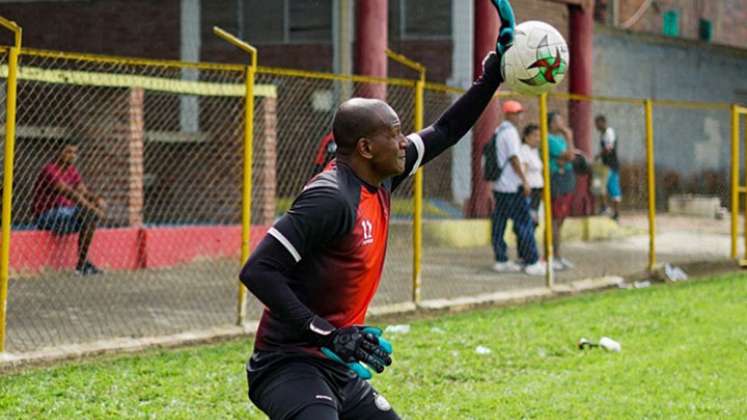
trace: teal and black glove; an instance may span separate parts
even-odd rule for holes
[[[345,364],[359,376],[363,379],[370,379],[372,376],[371,372],[366,366],[370,367],[378,373],[382,373],[387,366],[391,365],[392,345],[382,337],[381,329],[367,326],[354,326],[343,328],[336,328],[327,321],[319,317],[314,317],[309,324],[309,330],[317,336],[315,342],[321,347],[322,353],[332,360]]]
[[[514,38],[515,26],[515,17],[509,0],[491,0],[498,13],[501,24],[498,38],[496,44],[496,51],[500,57],[512,46]]]

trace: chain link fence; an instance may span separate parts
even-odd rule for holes
[[[112,338],[155,336],[235,324],[240,256],[245,76],[245,66],[141,60],[24,49],[20,63],[6,350],[16,353]],[[575,129],[589,114],[587,141],[591,148],[576,159],[577,188],[571,214],[561,229],[560,255],[573,265],[556,270],[556,283],[610,275],[631,275],[644,272],[649,262],[646,113],[642,100],[611,98],[580,98],[559,94],[550,96],[548,110],[558,113]],[[259,241],[273,221],[287,210],[305,183],[335,155],[330,129],[336,106],[352,96],[383,97],[399,114],[405,134],[414,131],[416,81],[337,75],[258,67],[256,75],[252,180],[252,243]],[[685,107],[657,101],[653,113],[657,224],[656,239],[659,262],[715,261],[729,258],[729,220],[722,207],[729,208],[729,109],[700,103]],[[424,167],[422,294],[424,301],[545,286],[545,277],[521,272],[496,272],[490,217],[475,218],[465,210],[473,179],[483,170],[472,165],[471,135]],[[80,235],[56,234],[59,225],[39,226],[39,177],[52,164],[60,164],[71,145],[77,146],[75,164],[95,203],[99,195],[108,204],[96,227],[87,258],[106,273],[94,276],[76,276]],[[414,184],[411,177],[393,195],[389,243],[383,277],[373,308],[413,303]],[[601,209],[603,201],[613,208],[607,188],[611,171],[599,161],[602,133],[593,127],[595,115],[603,115],[617,135],[621,197],[617,222]],[[463,91],[428,83],[424,93],[424,124],[432,124]],[[525,110],[518,132],[541,122],[538,98],[501,95],[492,110],[507,98],[521,102]],[[544,203],[536,211],[531,234],[540,263],[545,257]],[[521,258],[511,223],[504,232],[510,261]],[[7,50],[0,50],[0,80],[4,104]],[[262,306],[250,296],[246,320],[258,320]],[[530,203],[498,200],[493,207],[501,209]],[[700,200],[714,208],[714,213],[694,214]],[[592,114],[578,112],[585,106]]]
[[[56,345],[93,341],[102,338],[168,334],[233,322],[237,280],[241,191],[242,123],[244,69],[239,66],[152,62],[41,51],[22,50],[19,67],[12,238],[6,344],[11,351],[28,351]],[[73,211],[87,214],[102,213],[99,218],[76,224],[54,208],[75,206],[73,201],[50,197],[55,180],[74,181],[73,164],[89,192],[87,203]],[[101,276],[80,276],[75,270],[83,258],[105,272]],[[84,243],[85,231],[96,225],[87,255],[78,255]],[[260,100],[256,118],[262,120],[264,101]],[[257,135],[259,146],[269,138]],[[265,89],[269,103],[273,90]]]
[[[657,261],[661,264],[669,263],[680,267],[704,262],[730,259],[730,238],[731,220],[728,209],[731,205],[730,167],[731,163],[730,139],[732,130],[728,105],[706,104],[692,104],[663,101],[653,101],[654,144],[656,183],[656,237]]]

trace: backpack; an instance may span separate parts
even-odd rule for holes
[[[497,131],[495,131],[488,142],[483,147],[482,152],[483,180],[494,182],[500,178],[502,170],[498,162],[497,153]]]

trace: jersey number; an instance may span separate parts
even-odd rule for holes
[[[362,228],[363,232],[363,244],[369,244],[373,242],[373,232],[372,234],[373,227],[371,222],[367,220],[362,220],[361,223]]]

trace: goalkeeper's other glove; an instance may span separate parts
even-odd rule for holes
[[[381,329],[364,326],[353,326],[342,328],[336,328],[323,318],[316,316],[308,323],[308,330],[313,334],[315,343],[320,346],[323,354],[333,360],[345,364],[359,376],[363,379],[370,379],[373,375],[362,363],[372,368],[378,373],[383,372],[384,368],[392,363],[391,355],[392,347],[390,343],[381,337]]]
[[[514,14],[509,0],[491,0],[498,13],[501,24],[498,38],[496,42],[496,51],[500,57],[512,46],[514,38],[515,22]]]

